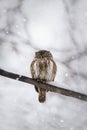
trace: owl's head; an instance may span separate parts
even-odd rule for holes
[[[45,50],[41,50],[35,53],[35,58],[43,59],[44,58],[52,59],[53,57],[50,51]]]

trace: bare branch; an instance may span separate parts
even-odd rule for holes
[[[75,92],[71,90],[69,90],[62,88],[52,85],[48,84],[44,84],[40,82],[38,82],[35,80],[31,78],[24,76],[19,75],[14,73],[8,72],[2,69],[0,69],[0,75],[3,76],[13,79],[24,82],[26,83],[35,85],[41,87],[39,88],[43,88],[47,90],[48,91],[49,91],[61,94],[67,96],[73,97],[81,100],[87,101],[87,95],[77,92]]]

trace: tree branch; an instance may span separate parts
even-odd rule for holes
[[[0,69],[0,75],[3,76],[13,79],[24,82],[26,83],[35,85],[41,87],[39,88],[43,88],[47,90],[48,91],[49,91],[61,94],[67,96],[73,97],[81,100],[87,101],[87,95],[77,92],[71,91],[73,90],[68,90],[63,88],[57,87],[53,85],[47,84],[44,83],[44,84],[40,82],[38,82],[35,80],[31,78],[24,76],[9,72],[6,71],[2,69]]]

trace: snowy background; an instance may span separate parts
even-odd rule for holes
[[[70,89],[79,92],[87,94],[87,0],[0,0],[0,68],[30,77],[30,65],[36,51],[42,49],[50,50],[52,53],[57,64],[58,70],[55,80],[54,84],[59,85],[62,87]],[[43,104],[38,103],[38,96],[35,91],[33,86],[0,76],[0,130],[87,130],[87,102],[53,93],[47,92],[47,101]]]

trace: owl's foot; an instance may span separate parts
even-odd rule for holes
[[[45,78],[44,80],[42,78],[41,82],[43,83],[47,83],[46,82]]]
[[[41,82],[41,79],[37,78],[36,80],[37,82]]]
[[[46,83],[46,80],[44,79],[37,78],[36,81],[39,82]]]

